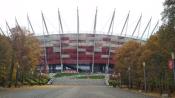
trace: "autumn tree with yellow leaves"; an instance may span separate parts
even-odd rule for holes
[[[8,80],[9,71],[8,71],[10,67],[11,62],[12,50],[13,52],[11,44],[8,37],[1,35],[0,36],[0,55],[1,53],[0,58],[0,84],[3,86],[5,86],[5,84]]]
[[[17,26],[14,28],[10,29],[10,36],[0,36],[0,54],[1,52],[0,61],[0,73],[2,73],[0,77],[1,79],[0,81],[2,85],[5,84],[11,87],[11,85],[21,83],[19,84],[23,84],[26,78],[32,77],[31,76],[31,75],[36,69],[36,67],[39,63],[41,55],[41,49],[39,41],[32,33],[24,28],[22,28],[18,26]]]
[[[39,60],[41,56],[41,50],[40,46],[39,41],[34,35],[27,30],[18,26],[15,26],[17,27],[11,29],[11,39],[12,47],[14,51],[13,52],[12,68],[12,72],[10,72],[19,76],[15,78],[21,77],[20,78],[20,81],[23,82],[24,82],[25,76],[26,78],[29,74],[30,73],[35,70],[36,66],[37,65],[39,64]],[[18,73],[16,72],[15,71],[15,70],[19,72]]]

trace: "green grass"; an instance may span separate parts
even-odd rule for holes
[[[36,76],[38,77],[34,77],[30,78],[32,77],[26,78],[24,79],[24,83],[22,84],[27,85],[38,85],[42,84],[43,85],[47,84],[50,79],[49,77],[45,76],[40,76],[42,77]]]
[[[109,81],[109,85],[115,87],[120,85],[120,82],[116,80],[109,80],[108,83]]]
[[[79,73],[58,73],[53,77],[61,77],[70,76],[79,75]]]
[[[103,75],[93,75],[91,76],[82,76],[76,78],[78,79],[104,79],[106,77]]]
[[[94,74],[90,75],[83,73],[57,73],[54,77],[58,78],[61,77],[66,77],[73,76],[74,78],[81,79],[103,79],[106,77],[103,75],[92,75]]]

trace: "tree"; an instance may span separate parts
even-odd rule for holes
[[[10,59],[12,55],[12,47],[8,37],[0,35],[0,55],[1,53],[0,58],[0,85],[6,86],[5,85],[5,84],[8,80],[8,76],[9,72],[8,74],[9,71],[8,71],[10,67],[11,61],[11,59]]]
[[[142,48],[141,43],[139,43],[135,41],[130,41],[126,43],[121,47],[116,50],[116,54],[115,54],[114,58],[116,62],[115,68],[116,72],[122,73],[121,74],[122,80],[125,84],[126,83],[128,75],[128,70],[129,72],[128,68],[130,68],[131,74],[131,78],[132,84],[136,84],[141,82],[142,79],[141,79],[137,77],[141,77],[139,76],[143,74],[140,74],[140,69],[141,65],[139,61],[139,58],[141,54]]]
[[[142,56],[139,58],[143,60],[142,61],[146,62],[147,77],[148,85],[149,83],[148,87],[152,90],[157,87],[158,88],[160,88],[160,86],[166,85],[164,84],[163,83],[166,78],[167,68],[168,55],[168,51],[161,47],[163,46],[159,43],[159,37],[158,35],[154,35],[150,37],[144,46],[143,53],[142,51]],[[163,89],[162,87],[161,89]]]
[[[165,25],[171,25],[175,26],[175,1],[173,0],[165,0],[164,5],[164,11],[162,13],[162,19]]]
[[[175,53],[175,43],[174,45],[175,41],[175,1],[173,0],[165,0],[164,5],[164,10],[162,14],[163,25],[162,25],[157,33],[158,34],[159,42],[160,45],[162,49],[162,51],[167,52],[165,56],[165,58],[166,59],[162,60],[166,62],[164,66],[167,65],[168,59],[172,58],[171,57],[171,54],[172,52]],[[175,87],[175,86],[173,82],[173,75],[172,70],[168,70],[166,71],[164,70],[166,73],[167,80],[166,83],[169,87],[170,88]]]
[[[22,28],[18,26],[15,26],[17,27],[11,29],[11,41],[13,50],[11,66],[11,80],[14,80],[20,77],[21,82],[23,83],[23,82],[27,76],[31,73],[31,70],[35,71],[36,65],[40,64],[39,63],[39,60],[41,56],[41,50],[39,42],[37,38],[31,33],[24,28]]]
[[[174,42],[175,44],[175,1],[173,0],[165,0],[164,5],[164,11],[162,12],[162,16],[163,24],[159,30],[158,33],[160,43],[162,46],[164,48],[168,50],[171,55],[171,52],[174,52],[175,46]]]

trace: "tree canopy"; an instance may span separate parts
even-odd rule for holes
[[[0,73],[3,73],[0,77],[2,81],[2,83],[0,84],[7,83],[10,87],[13,82],[15,81],[18,82],[23,83],[28,76],[30,76],[31,72],[36,70],[36,67],[39,63],[41,55],[41,50],[39,40],[29,31],[24,28],[22,28],[18,26],[15,27],[10,29],[10,36],[4,36],[0,35],[0,54],[1,52],[0,59]],[[3,82],[6,81],[8,82]]]

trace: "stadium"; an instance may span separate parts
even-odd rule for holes
[[[139,40],[126,37],[118,36],[112,36],[101,34],[79,34],[79,38],[77,42],[77,34],[52,34],[54,35],[49,35],[45,36],[45,43],[47,58],[47,63],[49,66],[49,72],[57,72],[63,70],[70,69],[79,71],[90,72],[104,72],[107,70],[111,71],[112,68],[115,63],[113,59],[114,54],[117,48],[121,46],[126,42],[130,40],[134,40],[139,41]],[[41,42],[44,42],[43,36],[38,37]]]
[[[104,34],[96,32],[97,11],[96,10],[94,22],[93,32],[87,33],[80,33],[79,28],[79,17],[78,8],[77,10],[77,31],[73,33],[64,32],[63,28],[59,11],[58,12],[59,27],[60,29],[58,34],[49,34],[49,32],[43,13],[42,14],[42,18],[45,31],[43,35],[37,36],[41,44],[41,46],[43,50],[43,54],[41,58],[42,59],[40,65],[38,66],[38,70],[47,72],[52,73],[59,72],[63,72],[69,70],[77,72],[81,72],[96,73],[100,72],[103,73],[110,73],[115,64],[113,57],[118,48],[122,46],[125,43],[131,40],[134,40],[138,42],[145,42],[142,38],[147,30],[148,30],[150,25],[151,19],[150,19],[141,35],[141,37],[135,37],[133,36],[136,31],[139,27],[142,16],[143,15],[140,16],[136,25],[133,31],[132,36],[128,37],[128,36],[122,34],[125,28],[126,30],[127,28],[127,24],[129,16],[129,12],[124,23],[123,27],[121,31],[121,35],[113,35],[113,27],[115,14],[115,10],[114,12],[111,19],[109,26],[108,32]],[[158,22],[157,22],[150,35],[152,35],[157,27],[158,26]],[[29,25],[34,33],[34,31],[30,21],[28,16]]]

